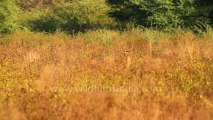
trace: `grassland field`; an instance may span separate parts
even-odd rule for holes
[[[0,37],[0,120],[70,120],[75,119],[90,120],[195,120],[213,120],[213,32],[210,31],[202,35],[197,35],[189,31],[181,30],[174,33],[167,33],[151,30],[132,29],[127,31],[99,30],[73,35],[68,35],[62,32],[57,32],[53,34],[37,33],[26,31]]]

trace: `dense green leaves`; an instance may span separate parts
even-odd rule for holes
[[[103,28],[114,28],[119,26],[119,28],[126,28],[129,24],[135,26],[139,26],[163,30],[172,31],[178,28],[191,29],[197,32],[201,31],[205,31],[208,27],[213,25],[213,4],[212,0],[0,0],[0,33],[8,33],[17,30],[18,24],[16,23],[21,23],[22,27],[26,27],[31,30],[36,31],[40,31],[53,32],[57,30],[67,31],[71,33],[80,31],[84,31],[90,29]],[[18,20],[18,15],[21,9],[22,11],[22,15]]]
[[[11,32],[16,30],[18,26],[17,23],[18,8],[16,6],[12,0],[0,0],[0,33],[6,33]]]
[[[170,29],[168,30],[179,28],[190,28],[194,29],[194,27],[201,27],[207,24],[211,16],[210,14],[212,13],[210,9],[208,9],[213,7],[208,5],[213,3],[207,0],[206,0],[206,4],[202,3],[202,1],[194,0],[117,0],[119,1],[112,0],[108,0],[108,2],[112,5],[114,5],[114,11],[110,13],[114,17],[119,21],[131,22],[132,23],[137,25],[141,25],[147,27],[155,28],[160,29]],[[206,9],[201,9],[204,8]]]
[[[213,25],[213,1],[211,0],[197,0],[196,4],[199,6],[199,10],[198,8],[200,14],[206,18],[209,18],[210,20],[211,25]]]
[[[34,21],[32,21],[33,28],[34,30],[49,31],[56,31],[56,29],[64,30],[70,32],[85,31],[83,30],[97,28],[106,27],[113,24],[113,23],[112,19],[108,16],[108,12],[110,11],[110,7],[106,4],[105,0],[95,0],[97,1],[91,0],[74,0],[71,2],[66,2],[56,7],[45,16],[41,16],[38,20]]]
[[[17,5],[21,7],[21,9],[30,11],[31,10],[35,8],[42,9],[49,7],[53,7],[57,4],[65,2],[67,0],[13,0],[15,1]]]

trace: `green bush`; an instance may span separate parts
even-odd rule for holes
[[[206,20],[210,19],[210,23],[213,27],[213,4],[212,0],[196,0],[196,3],[198,7],[199,5],[199,9],[198,10],[201,15],[205,17],[205,19],[208,19]]]
[[[62,3],[66,1],[67,0],[14,0],[19,7],[23,10],[30,11],[36,8],[41,9],[47,8],[48,7],[52,7],[57,4],[60,3]]]
[[[211,17],[212,6],[210,1],[209,3],[209,0],[205,0],[205,2],[204,2],[200,0],[116,0],[118,1],[112,0],[108,0],[109,3],[114,6],[114,11],[111,12],[111,16],[115,18],[119,21],[125,25],[129,22],[133,24],[133,25],[146,27],[151,28],[156,28],[161,30],[164,29],[171,31],[172,29],[183,28],[189,28],[197,30],[198,29],[205,30],[205,26],[210,23],[209,22],[209,18]]]
[[[105,0],[95,0],[97,1],[91,0],[73,0],[70,2],[66,2],[62,4],[59,5],[51,11],[45,15],[40,16],[40,18],[36,20],[31,21],[30,25],[33,30],[36,30],[49,32],[53,32],[59,29],[63,31],[73,32],[84,31],[88,29],[92,29],[99,28],[107,27],[113,24],[113,20],[108,16],[108,12],[110,11],[110,7],[106,4]]]
[[[8,33],[14,31],[18,28],[17,19],[18,21],[17,15],[19,10],[18,8],[12,0],[0,0],[0,33]]]

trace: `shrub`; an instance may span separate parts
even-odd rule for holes
[[[12,0],[0,0],[0,33],[6,33],[14,31],[18,28],[17,19],[17,15],[19,10],[17,6],[16,6]]]
[[[67,0],[14,0],[19,7],[24,10],[30,11],[34,9],[34,8],[38,8],[43,9],[47,7],[51,7],[55,5],[55,4],[62,3]]]
[[[91,0],[72,0],[74,1],[64,3],[59,5],[55,8],[51,12],[44,16],[44,15],[40,17],[40,19],[35,20],[31,22],[31,26],[33,30],[36,30],[49,32],[57,31],[55,30],[59,29],[66,31],[71,32],[83,31],[87,29],[92,29],[110,26],[112,23],[112,19],[108,17],[108,12],[111,8],[106,4],[105,0],[95,0],[97,1]]]
[[[161,30],[164,29],[171,31],[170,30],[178,28],[185,28],[198,29],[205,30],[205,26],[210,23],[208,23],[211,14],[211,10],[212,6],[208,6],[206,3],[208,2],[203,3],[201,1],[197,0],[175,0],[177,1],[171,0],[120,0],[116,1],[112,0],[108,0],[109,3],[114,6],[114,11],[111,12],[111,16],[116,18],[119,21],[124,22],[125,25],[127,21],[128,22],[135,24],[134,25],[147,27],[150,28],[156,28]]]

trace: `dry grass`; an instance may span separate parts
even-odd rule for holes
[[[67,36],[61,33],[53,35],[47,35],[40,33],[17,33],[1,40],[0,51],[0,119],[15,119],[20,120],[31,119],[35,120],[46,119],[124,119],[134,119],[157,120],[161,119],[176,120],[188,119],[207,120],[213,119],[213,38],[200,38],[188,32],[183,34],[168,35],[163,33],[147,31],[136,30],[121,33],[114,31],[89,32],[75,37]],[[94,36],[95,42],[90,42]],[[6,44],[5,39],[11,40]],[[93,34],[93,37],[87,35]]]

